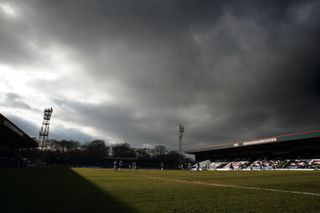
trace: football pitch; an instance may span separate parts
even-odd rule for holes
[[[204,172],[145,170],[123,170],[119,172],[114,172],[110,169],[53,167],[51,168],[0,168],[0,212],[129,212],[240,212],[309,212],[320,212],[320,171],[242,171],[236,172],[208,171]]]

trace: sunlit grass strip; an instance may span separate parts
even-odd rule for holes
[[[269,191],[274,192],[287,193],[298,194],[316,196],[320,196],[320,194],[318,193],[307,192],[299,191],[293,191],[276,189],[268,188],[263,188],[247,186],[230,185],[224,184],[211,183],[199,181],[190,181],[178,179],[174,179],[159,177],[144,175],[138,175],[145,178],[149,178],[157,180],[168,181],[180,183],[189,184],[203,185],[217,187],[235,188],[244,189],[254,190]]]

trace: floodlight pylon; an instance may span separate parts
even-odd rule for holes
[[[44,111],[43,120],[41,128],[39,132],[39,138],[38,140],[40,149],[45,149],[47,146],[47,141],[49,133],[49,127],[50,123],[51,115],[53,111],[52,107],[50,108],[45,108]]]
[[[184,126],[180,123],[179,126],[179,137],[178,135],[179,143],[179,153],[182,154],[183,154],[183,144],[182,142],[183,134],[185,130]]]

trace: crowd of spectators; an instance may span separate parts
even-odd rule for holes
[[[312,170],[320,169],[320,159],[287,159],[283,160],[275,159],[270,160],[264,159],[260,159],[258,160],[237,160],[227,161],[229,160],[212,161],[208,160],[196,163],[192,168],[194,170],[300,170],[305,169]]]

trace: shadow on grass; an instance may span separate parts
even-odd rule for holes
[[[121,202],[111,195],[106,192],[101,190],[67,167],[61,167],[57,168],[0,168],[0,212],[4,213],[7,212],[89,212],[115,212],[113,213],[122,212],[130,213],[132,212],[137,212],[129,206]]]

